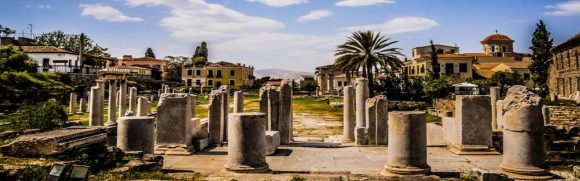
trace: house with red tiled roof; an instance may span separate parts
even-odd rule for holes
[[[96,74],[99,69],[106,67],[107,64],[114,61],[114,58],[104,57],[100,57],[89,55],[83,55],[83,60],[86,60],[87,57],[90,58],[102,60],[108,62],[103,64],[98,67],[85,65],[81,68],[81,63],[79,59],[79,54],[77,53],[65,50],[52,46],[18,46],[15,47],[26,53],[33,59],[37,62],[38,66],[38,71],[50,72],[69,73]]]
[[[162,79],[162,80],[166,80],[168,72],[167,67],[167,62],[164,61],[159,59],[156,59],[154,55],[146,53],[144,57],[137,58],[133,58],[133,56],[131,55],[124,55],[122,59],[119,59],[119,61],[117,65],[121,66],[138,67],[146,68],[150,70],[152,72],[158,72],[159,75],[152,75],[155,73],[151,73],[152,78],[156,78],[156,76]],[[139,71],[138,69],[134,69],[135,71]]]

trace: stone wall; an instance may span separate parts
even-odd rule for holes
[[[549,117],[544,121],[547,123],[558,126],[564,126],[568,127],[575,126],[580,126],[580,106],[548,106]]]
[[[552,62],[549,69],[548,85],[550,94],[557,94],[560,99],[574,99],[577,90],[580,90],[580,85],[578,85],[580,78],[580,46],[576,43],[572,43],[577,41],[570,41],[573,39],[580,40],[580,36],[576,36],[568,41],[569,43],[559,45],[552,50]]]

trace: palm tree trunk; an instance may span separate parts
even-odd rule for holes
[[[367,70],[368,78],[367,76],[369,83],[369,97],[374,97],[374,81],[373,77],[372,68],[371,66],[367,66],[366,68]]]

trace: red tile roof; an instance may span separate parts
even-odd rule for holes
[[[505,35],[496,33],[497,34],[493,34],[486,37],[481,41],[482,43],[489,42],[514,42],[514,40]]]
[[[27,53],[64,53],[75,54],[75,53],[68,51],[52,46],[19,46],[19,48],[23,51]]]

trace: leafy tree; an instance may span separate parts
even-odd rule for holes
[[[259,88],[266,83],[272,78],[268,76],[265,77],[263,77],[259,79],[256,79],[255,82],[254,86],[256,86],[253,88]]]
[[[306,91],[309,97],[311,94],[311,93],[315,91],[317,87],[317,85],[313,82],[309,82],[311,81],[307,82],[303,85],[303,86],[302,90]]]
[[[65,125],[68,120],[68,116],[63,107],[56,101],[49,101],[31,105],[25,105],[21,106],[18,110],[18,115],[15,124],[21,129],[41,129],[43,130],[56,128],[65,126]]]
[[[0,49],[0,74],[7,71],[12,72],[21,72],[25,71],[30,72],[37,72],[37,63],[25,53],[16,49],[15,47],[9,46],[2,46]]]
[[[493,74],[491,78],[491,83],[500,87],[500,93],[505,96],[504,92],[505,93],[510,86],[517,85],[522,85],[524,82],[523,78],[519,75],[519,74],[507,71],[501,71]]]
[[[170,56],[166,56],[163,61],[167,62],[167,72],[168,70],[167,77],[166,77],[168,81],[177,82],[181,82],[181,78],[182,70],[183,66],[191,60],[190,58],[182,56],[176,56],[178,57]]]
[[[432,76],[436,79],[438,79],[440,76],[440,65],[438,61],[438,58],[435,46],[434,45],[432,40],[430,41],[431,51],[431,68],[432,66],[431,76]]]
[[[425,93],[425,97],[429,99],[430,100],[438,98],[444,98],[448,96],[451,91],[451,86],[453,81],[451,77],[445,76],[441,76],[438,78],[432,77],[430,76],[425,79],[423,86],[423,92]]]
[[[371,96],[374,95],[375,85],[373,72],[379,72],[380,69],[398,69],[402,66],[402,62],[397,56],[405,56],[400,52],[400,48],[390,47],[399,41],[392,41],[379,33],[376,33],[372,31],[359,31],[353,33],[344,44],[338,46],[335,52],[336,59],[334,64],[336,68],[347,73],[347,76],[357,73],[362,69],[362,77],[368,78],[369,82],[369,88]]]
[[[48,33],[44,33],[36,37],[36,41],[40,44],[49,46],[53,46],[69,51],[78,53],[80,49],[81,34],[66,34],[60,30],[57,31],[50,32]],[[87,36],[85,34],[84,39],[84,45],[83,50],[84,54],[89,54],[94,56],[109,57],[110,55],[106,52],[108,49],[100,46]]]
[[[155,55],[152,49],[151,48],[147,48],[145,55],[145,57],[155,58]]]
[[[548,73],[549,68],[551,61],[552,55],[550,51],[553,45],[553,39],[550,38],[550,33],[541,19],[536,25],[537,26],[532,36],[532,44],[530,48],[532,51],[532,63],[528,66],[532,74],[531,78],[538,87],[540,91],[540,95],[544,97],[546,96]]]

